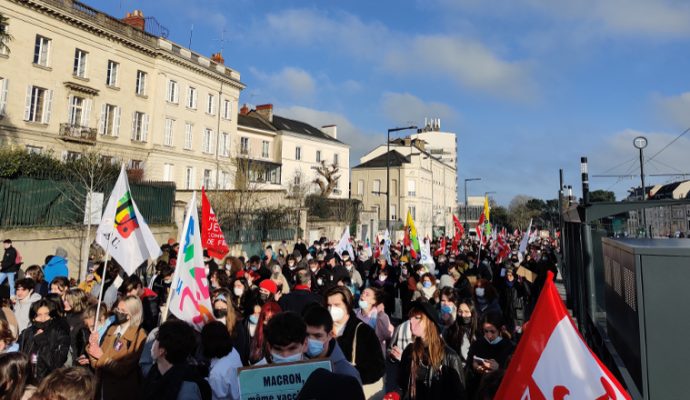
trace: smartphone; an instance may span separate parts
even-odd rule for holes
[[[487,360],[476,356],[476,355],[473,357],[474,361],[476,361],[482,363],[487,361]]]

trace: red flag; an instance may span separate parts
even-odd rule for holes
[[[413,260],[417,258],[417,254],[412,245],[412,242],[410,236],[410,230],[409,226],[405,226],[404,229],[404,235],[403,244],[404,248],[408,249],[410,254],[410,256]]]
[[[375,244],[373,252],[373,257],[376,261],[381,254],[380,241],[378,234],[377,234],[375,242]]]
[[[434,255],[437,256],[444,254],[445,254],[446,250],[446,238],[447,237],[443,236],[440,243],[439,247],[436,251]]]
[[[629,400],[630,396],[611,373],[588,347],[578,332],[563,303],[553,282],[553,272],[548,272],[546,282],[538,300],[529,323],[509,365],[495,398],[500,399],[555,399],[560,400],[566,399]]]
[[[202,247],[208,251],[209,256],[219,259],[223,258],[229,251],[229,249],[225,241],[223,233],[220,227],[216,216],[205,193],[205,188],[202,186],[202,226],[201,230],[202,236]]]

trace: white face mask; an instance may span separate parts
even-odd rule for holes
[[[502,337],[499,335],[493,340],[488,342],[492,345],[495,345],[501,342],[502,341]]]
[[[345,316],[345,312],[342,308],[333,306],[328,308],[334,322],[338,322],[342,320]]]
[[[475,292],[478,297],[483,297],[485,294],[485,289],[480,287],[481,288],[476,288]]]
[[[243,295],[244,289],[245,288],[240,288],[236,287],[233,289],[233,293],[238,297],[241,297]]]

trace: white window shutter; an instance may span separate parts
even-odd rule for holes
[[[142,141],[146,142],[147,141],[148,133],[148,115],[146,114],[144,114],[142,120]]]
[[[47,102],[45,103],[44,118],[44,123],[48,124],[50,121],[52,105],[53,94],[53,90],[47,90]]]
[[[6,111],[6,107],[8,94],[8,80],[9,79],[5,78],[2,81],[2,85],[0,88],[0,116],[5,115]]]
[[[138,113],[134,112],[132,114],[132,140],[136,140],[137,119],[137,114]]]
[[[167,87],[166,100],[170,100],[171,96],[171,91],[172,81],[169,80],[168,83]]]
[[[85,102],[84,107],[85,109],[83,115],[82,113],[82,118],[81,125],[84,127],[89,127],[91,109],[92,103],[92,99],[85,99],[84,102]]]
[[[73,111],[72,107],[73,101],[73,97],[74,96],[70,95],[68,97],[67,107],[68,107],[67,111],[67,115],[68,123],[72,124],[73,123],[77,123],[77,122],[72,120],[73,116],[72,115]]]
[[[119,135],[120,123],[121,108],[119,107],[115,107],[115,112],[112,135],[116,137],[120,136]]]
[[[198,91],[194,90],[193,95],[193,106],[192,108],[196,109],[197,107],[197,92]]]
[[[29,121],[31,114],[31,102],[32,90],[33,88],[30,84],[27,88],[26,102],[25,109],[25,114],[24,119],[25,121]]]
[[[102,135],[105,133],[105,122],[107,106],[108,105],[104,104],[103,103],[100,116],[98,124],[98,133]]]
[[[179,94],[180,90],[179,85],[176,84],[175,86],[175,90],[173,94],[174,94],[174,103],[179,103]]]

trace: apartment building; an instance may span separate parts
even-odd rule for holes
[[[379,227],[390,225],[393,230],[398,230],[404,223],[408,210],[413,216],[418,232],[423,236],[437,236],[444,233],[453,234],[452,214],[456,212],[457,202],[457,169],[427,151],[425,140],[406,138],[391,141],[389,153],[380,151],[387,146],[379,146],[360,159],[360,164],[352,168],[352,186],[351,197],[362,200],[365,210],[373,209],[379,216]],[[390,223],[386,219],[386,199],[388,193],[390,197]],[[389,173],[390,180],[386,179]]]
[[[305,122],[274,115],[272,104],[263,104],[251,110],[246,106],[240,111],[239,146],[240,152],[253,162],[264,167],[266,174],[257,174],[267,189],[283,189],[291,193],[295,185],[304,188],[306,194],[319,193],[319,186],[313,182],[318,176],[315,169],[323,162],[327,165],[338,165],[340,179],[330,197],[335,198],[347,198],[349,194],[350,177],[349,158],[349,146],[337,139],[337,126],[333,125],[317,128]]]
[[[175,182],[178,189],[198,189],[202,186],[225,189],[232,187],[232,141],[237,135],[237,108],[240,91],[244,88],[238,72],[226,66],[221,54],[205,57],[166,39],[166,30],[152,18],[147,18],[138,10],[120,20],[74,0],[6,0],[1,11],[9,19],[5,29],[13,38],[8,44],[10,51],[0,55],[0,143],[4,146],[19,146],[34,152],[52,152],[56,157],[75,158],[86,152],[96,151],[110,161],[127,163],[130,169],[142,169],[143,179]]]

